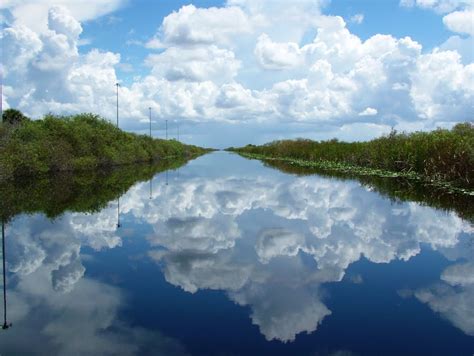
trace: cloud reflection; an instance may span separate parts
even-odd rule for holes
[[[157,332],[127,325],[118,318],[118,311],[124,302],[122,294],[119,289],[85,277],[75,281],[74,288],[65,294],[51,288],[49,283],[51,272],[47,266],[42,266],[34,272],[22,278],[9,294],[9,314],[15,325],[5,333],[0,335],[1,350],[6,354],[83,355],[128,355],[161,353],[173,355],[186,354],[184,348],[176,341]]]
[[[115,233],[114,209],[110,208],[94,215],[66,214],[53,222],[40,215],[17,217],[7,228],[7,256],[9,272],[12,272],[8,290],[8,316],[15,326],[0,335],[0,352],[5,354],[84,355],[126,355],[149,354],[184,355],[188,353],[179,342],[156,331],[130,326],[119,318],[119,311],[125,303],[123,292],[117,288],[84,276],[85,270],[81,260],[81,248],[87,246],[97,250],[121,246],[121,240]]]
[[[160,265],[168,282],[192,294],[203,289],[223,290],[236,304],[251,307],[251,321],[257,325],[267,340],[293,341],[300,332],[313,333],[331,312],[325,303],[324,283],[341,281],[350,265],[363,257],[374,263],[388,263],[395,260],[406,260],[418,255],[426,245],[454,261],[467,257],[467,262],[455,263],[444,271],[438,284],[415,291],[415,296],[469,335],[474,333],[473,279],[473,257],[464,255],[460,248],[466,239],[472,239],[472,227],[453,213],[442,212],[414,203],[393,203],[354,182],[333,180],[316,176],[294,177],[263,168],[251,170],[242,179],[230,168],[228,172],[207,172],[202,175],[187,175],[186,171],[166,186],[159,176],[154,183],[153,199],[149,199],[149,183],[140,183],[132,187],[121,199],[121,211],[127,220],[147,227],[146,239],[151,247],[147,255]],[[93,321],[97,318],[95,330],[102,330],[116,323],[115,314],[120,302],[119,292],[111,287],[88,279],[81,261],[81,247],[86,246],[98,250],[122,246],[122,239],[116,234],[116,209],[112,206],[95,215],[67,214],[52,223],[39,216],[17,218],[10,230],[10,271],[19,276],[18,296],[28,290],[31,296],[39,296],[39,280],[48,285],[48,300],[57,300],[54,308],[68,300],[93,298],[95,293],[103,297],[102,311],[91,309],[75,315],[76,309],[61,314],[80,321],[90,312]],[[129,349],[133,352],[132,344],[139,339],[148,337],[146,331],[136,332],[121,325],[118,332],[132,334]],[[70,338],[59,326],[62,321],[58,319],[42,331]],[[97,348],[109,352],[113,339],[119,336],[105,334],[107,338],[98,340]],[[32,298],[22,303],[19,297],[17,308],[32,304]]]
[[[418,289],[414,293],[415,297],[422,302],[427,304],[431,309],[450,321],[453,325],[469,335],[474,336],[474,235],[465,233],[462,237],[457,245],[441,251],[447,258],[458,262],[445,268],[440,277],[440,281],[435,283],[430,286]]]
[[[160,247],[148,254],[162,265],[166,280],[192,294],[201,289],[213,289],[226,291],[230,299],[241,305],[251,306],[251,318],[268,340],[292,341],[300,332],[313,332],[326,316],[331,314],[322,297],[323,283],[341,281],[349,265],[359,260],[363,256],[373,263],[388,263],[395,260],[408,260],[420,253],[423,245],[428,245],[435,250],[454,248],[458,244],[461,235],[471,232],[471,226],[453,213],[440,212],[414,203],[393,203],[353,182],[341,182],[315,176],[294,178],[279,174],[259,174],[239,179],[231,174],[227,177],[220,176],[215,179],[192,177],[156,191],[155,199],[147,202],[143,209],[128,209],[134,218],[152,225],[154,232],[149,238],[151,245]],[[312,257],[314,264],[308,263],[304,256]],[[144,185],[133,188],[137,191],[147,189]]]

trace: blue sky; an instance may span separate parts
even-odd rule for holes
[[[447,39],[451,34],[444,26],[442,22],[442,18],[434,12],[421,9],[417,7],[408,8],[399,6],[399,1],[389,0],[378,1],[376,0],[359,0],[357,1],[333,1],[327,9],[327,13],[348,18],[356,14],[364,14],[364,20],[362,24],[349,23],[350,30],[361,38],[366,39],[378,33],[386,34],[390,34],[396,37],[402,37],[409,36],[418,42],[422,44],[425,49],[431,49]]]
[[[146,131],[147,107],[152,106],[155,137],[163,136],[164,120],[181,125],[183,141],[220,147],[286,138],[305,137],[316,139],[340,138],[350,140],[365,140],[390,131],[392,127],[408,131],[446,127],[474,118],[473,7],[469,0],[410,0],[358,1],[298,0],[290,3],[278,0],[181,1],[99,0],[92,4],[77,0],[8,0],[1,4],[4,86],[3,107],[16,107],[37,119],[48,112],[67,114],[85,111],[96,112],[111,120],[114,109],[114,82],[121,82],[122,128],[140,133]]]
[[[391,34],[397,37],[410,36],[429,50],[448,39],[453,34],[444,27],[441,16],[432,11],[427,11],[418,7],[409,8],[400,6],[398,0],[385,0],[381,1],[373,0],[338,1],[336,0],[323,7],[324,13],[341,16],[346,19],[358,14],[364,14],[364,23],[358,24],[349,22],[348,26],[352,32],[364,40],[378,33]],[[206,8],[224,6],[226,1],[188,1],[166,0],[158,2],[143,0],[129,1],[127,5],[106,17],[84,23],[83,37],[94,39],[94,43],[85,48],[97,46],[108,50],[131,53],[144,56],[147,51],[140,51],[140,47],[130,50],[123,42],[123,38],[127,38],[144,41],[153,36],[161,24],[163,18],[172,12],[177,11],[184,5],[193,4],[197,7]],[[133,30],[133,34],[129,33]]]
[[[190,3],[202,8],[221,7],[225,5],[225,1],[178,1],[166,0],[158,2],[146,0],[129,1],[120,9],[109,15],[83,24],[83,38],[90,40],[90,44],[80,47],[80,52],[85,53],[95,47],[110,51],[121,53],[124,57],[125,62],[133,65],[133,72],[117,69],[121,79],[127,82],[133,82],[133,75],[143,75],[147,72],[143,63],[149,51],[142,46],[133,44],[133,41],[140,42],[145,42],[153,36],[159,28],[164,17]],[[365,40],[378,33],[389,34],[398,37],[409,36],[424,46],[424,51],[429,51],[448,39],[453,34],[444,27],[441,16],[432,11],[427,11],[418,7],[407,8],[400,6],[398,0],[364,0],[346,1],[330,1],[324,8],[324,13],[341,16],[346,20],[358,14],[363,14],[364,18],[362,24],[348,21],[348,28],[356,35]],[[302,44],[312,41],[315,30],[309,32],[302,40]]]

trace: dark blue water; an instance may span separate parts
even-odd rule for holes
[[[414,203],[394,203],[355,182],[312,176],[299,177],[286,174],[232,154],[216,152],[197,159],[180,169],[155,175],[152,182],[138,183],[120,198],[120,211],[115,200],[97,214],[67,213],[51,222],[42,214],[16,216],[6,227],[8,320],[14,325],[7,330],[0,330],[0,354],[91,355],[141,354],[183,355],[472,355],[474,351],[474,237],[472,225],[455,214],[440,211]],[[122,227],[117,228],[118,213]]]

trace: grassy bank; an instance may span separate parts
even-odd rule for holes
[[[430,132],[417,132],[409,134],[393,132],[389,135],[365,142],[341,142],[335,139],[328,141],[313,141],[304,139],[277,141],[260,146],[250,145],[239,148],[229,148],[228,150],[237,152],[250,158],[279,160],[303,167],[311,167],[332,171],[348,172],[363,175],[370,175],[386,177],[402,177],[422,181],[444,188],[470,194],[474,193],[474,125],[470,123],[457,124],[452,130],[444,130],[440,129]]]
[[[114,125],[96,115],[90,114],[82,114],[71,116],[46,115],[42,120],[30,120],[15,110],[8,110],[4,112],[0,129],[0,179],[3,180],[23,176],[39,175],[54,172],[90,170],[140,162],[152,162],[169,157],[190,157],[205,153],[205,149],[190,145],[186,145],[174,140],[153,139],[145,135],[138,135],[120,130]]]

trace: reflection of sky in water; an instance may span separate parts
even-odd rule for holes
[[[432,342],[453,343],[451,348],[467,351],[474,335],[474,250],[472,226],[452,213],[441,212],[413,203],[392,203],[352,181],[339,181],[316,176],[294,177],[264,167],[258,162],[245,160],[234,155],[216,153],[197,159],[179,171],[168,173],[169,185],[165,184],[165,173],[154,178],[151,200],[149,183],[136,184],[120,200],[122,229],[117,230],[116,201],[96,215],[69,213],[52,222],[39,215],[17,217],[7,228],[7,257],[9,273],[9,316],[15,327],[0,335],[0,351],[16,353],[39,350],[46,354],[59,353],[133,354],[159,350],[166,355],[190,352],[243,352],[230,339],[232,334],[247,337],[249,350],[255,347],[267,352],[265,341],[257,336],[257,329],[239,321],[245,313],[266,340],[279,340],[287,343],[268,343],[272,353],[316,350],[327,341],[321,352],[356,349],[364,353],[380,353],[387,349],[373,346],[367,333],[364,347],[358,339],[337,343],[337,333],[357,315],[348,305],[372,300],[377,293],[382,294],[371,307],[364,306],[369,330],[380,317],[373,313],[385,299],[400,309],[386,308],[386,333],[401,332],[390,317],[399,312],[405,323],[413,323],[442,338]],[[185,330],[194,324],[227,340],[224,345],[201,346],[209,340]],[[218,311],[230,313],[216,325],[205,319],[195,320],[205,312],[214,315]],[[188,312],[172,315],[159,305],[177,305]],[[327,337],[309,348],[305,346],[318,334]],[[413,322],[414,311],[421,315],[418,323]],[[246,331],[235,330],[235,325],[246,325]],[[225,292],[225,296],[212,294],[212,290]],[[160,296],[152,302],[146,294]],[[428,330],[439,323],[439,330]],[[429,337],[418,330],[418,336]]]

